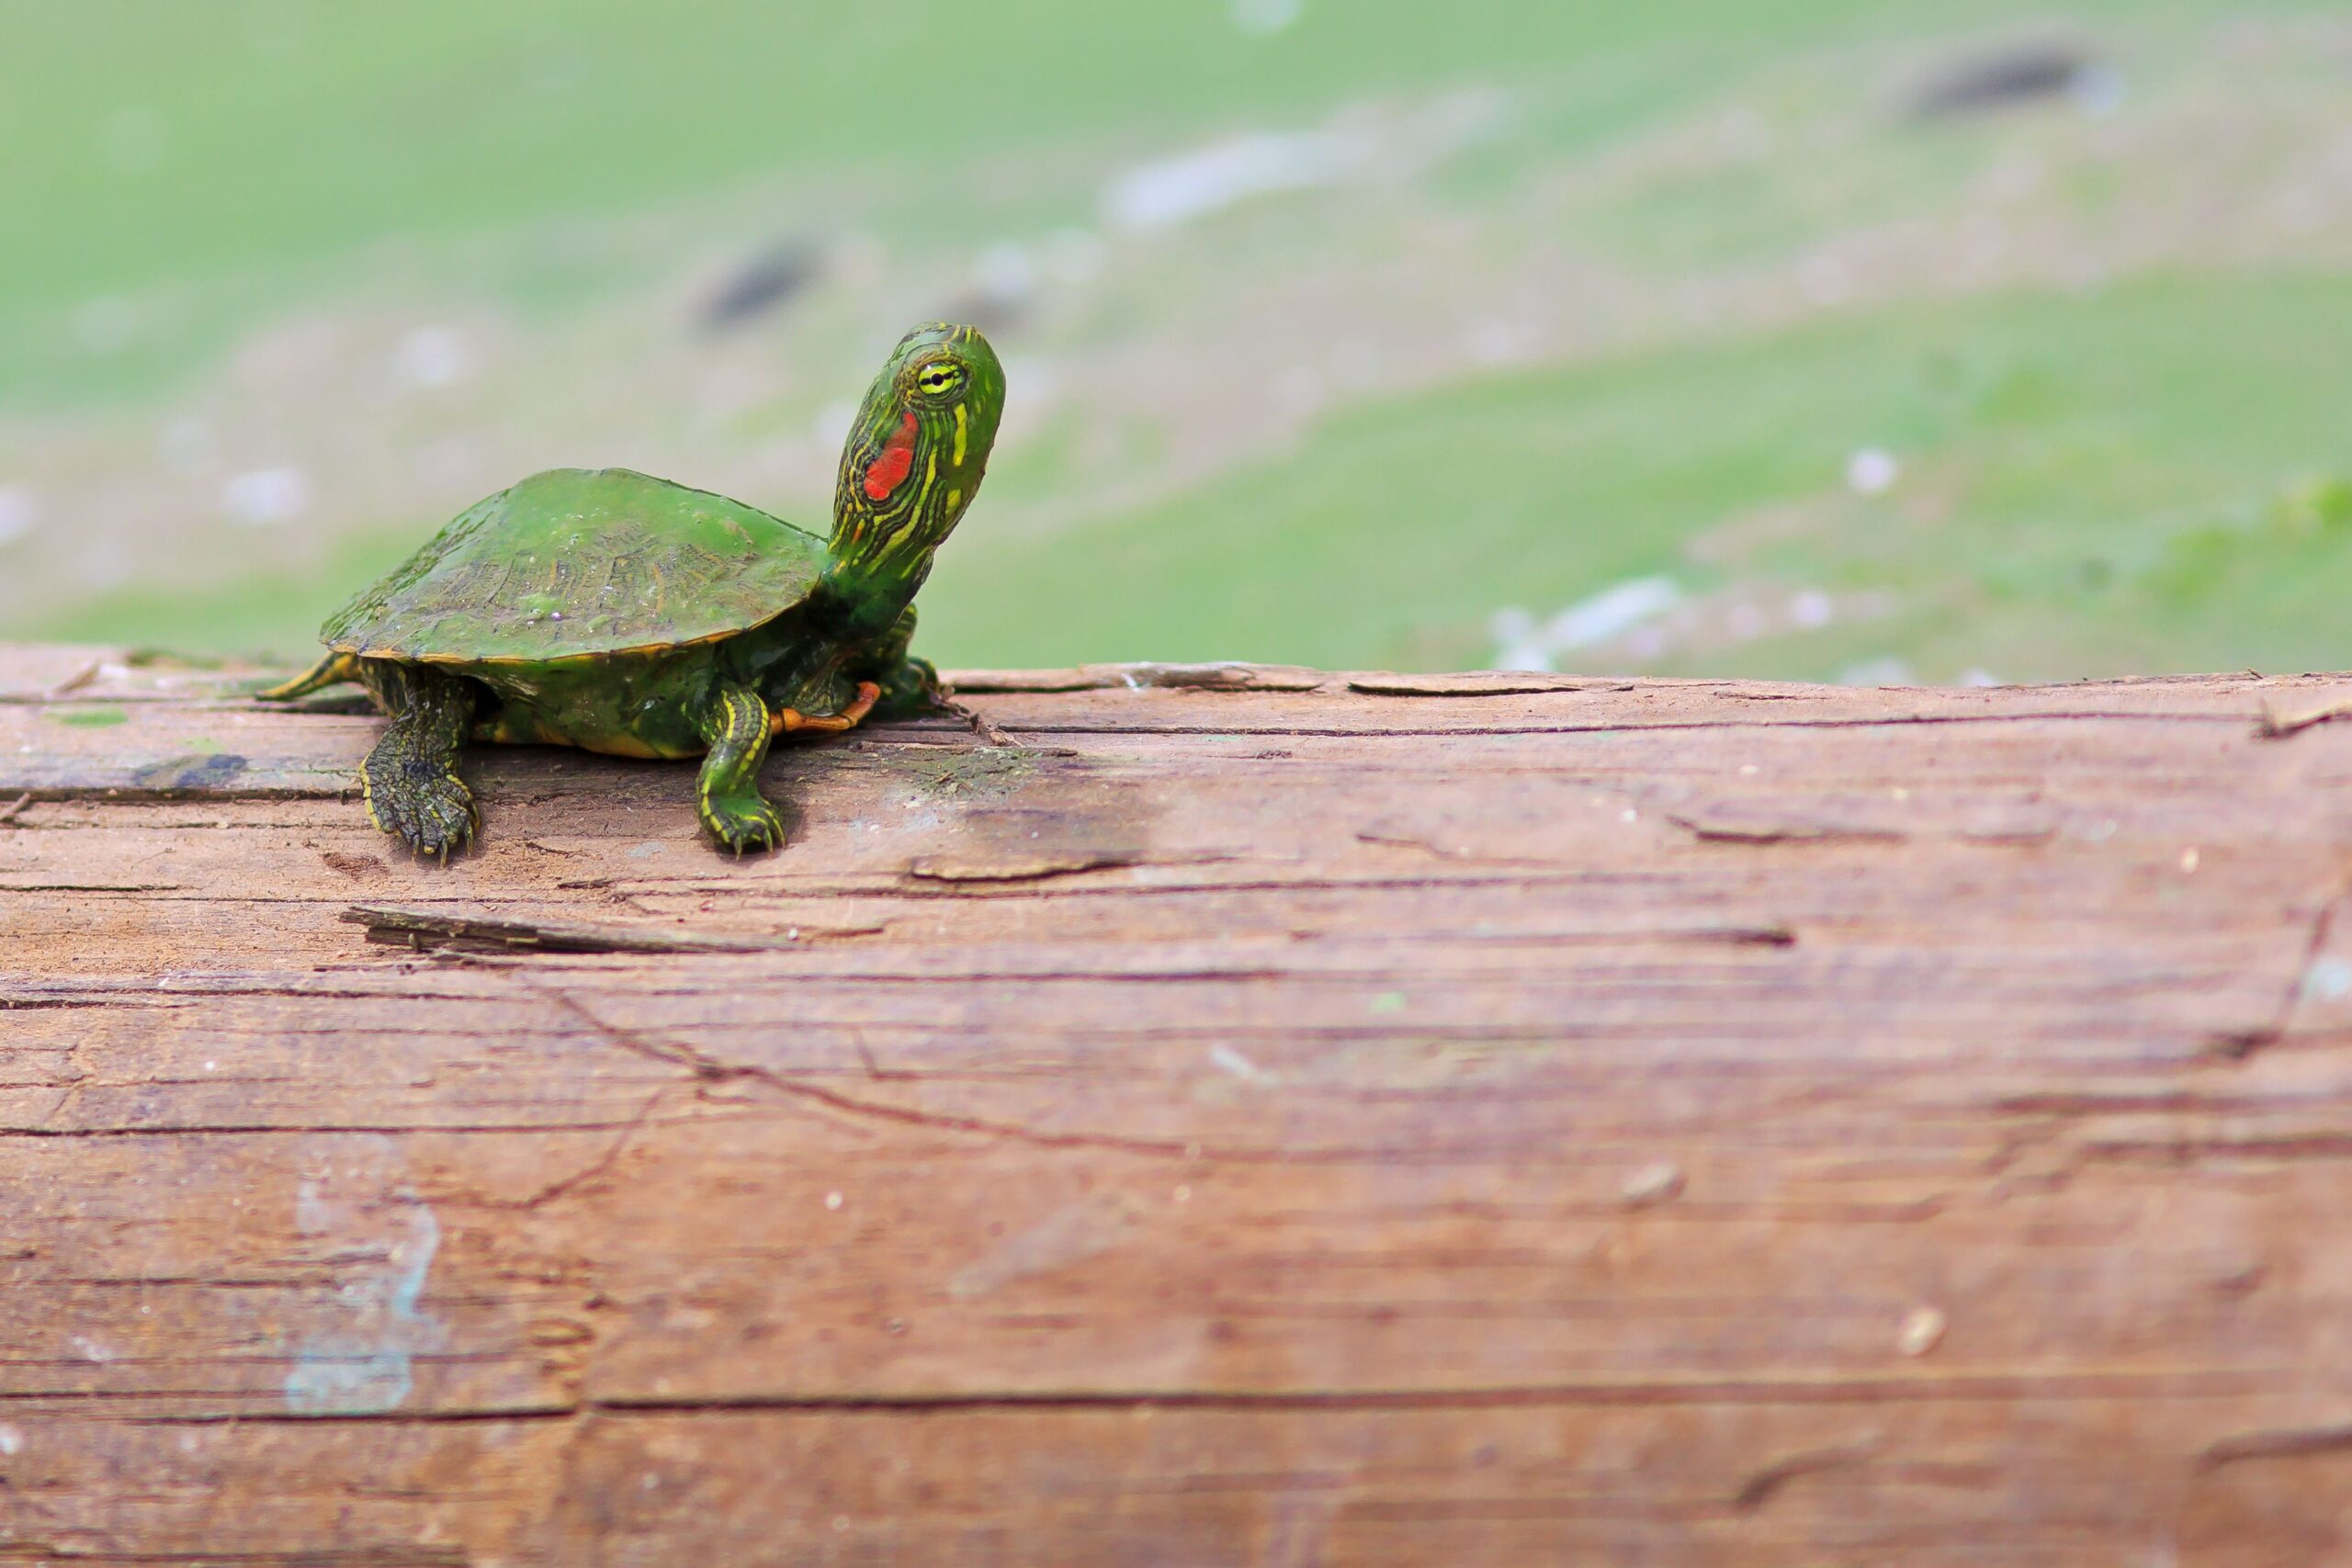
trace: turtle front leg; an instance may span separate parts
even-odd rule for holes
[[[361,765],[361,781],[369,817],[379,829],[398,836],[417,852],[436,855],[445,863],[451,849],[463,849],[479,829],[473,797],[457,772],[460,749],[471,728],[476,700],[474,688],[465,680],[425,667],[370,660],[361,661],[357,673],[392,720]]]
[[[930,660],[910,656],[909,649],[917,622],[916,609],[910,604],[902,611],[888,632],[875,644],[870,669],[878,678],[880,694],[874,712],[880,718],[905,718],[952,708],[952,700]]]
[[[772,732],[772,717],[763,698],[748,684],[727,683],[715,688],[698,723],[707,750],[697,784],[697,815],[720,844],[741,855],[746,848],[778,849],[786,842],[786,829],[780,814],[757,790],[757,777]]]
[[[946,714],[959,718],[990,744],[1011,748],[1020,743],[976,710],[958,701],[930,661],[908,652],[916,624],[916,611],[910,604],[902,611],[888,633],[874,645],[871,670],[879,675],[879,695],[872,713],[882,719],[908,718],[932,714]]]

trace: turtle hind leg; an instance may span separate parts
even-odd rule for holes
[[[720,844],[740,855],[746,848],[778,849],[786,843],[786,830],[780,813],[759,792],[756,780],[771,737],[772,717],[763,699],[750,686],[729,682],[714,690],[699,724],[708,750],[697,782],[697,816]]]
[[[809,716],[792,707],[780,708],[773,716],[771,727],[775,733],[809,732],[821,733],[841,733],[855,728],[874,708],[881,694],[881,687],[874,681],[859,682],[854,697],[836,714]]]
[[[277,702],[291,701],[334,684],[360,680],[359,661],[356,656],[342,650],[330,653],[304,673],[280,684],[262,690],[255,694],[262,700]]]
[[[471,795],[457,772],[459,750],[471,727],[477,696],[469,682],[431,669],[371,660],[363,674],[392,720],[361,765],[361,776],[369,817],[379,829],[398,836],[416,852],[446,859],[452,849],[462,849],[474,836],[480,824]]]

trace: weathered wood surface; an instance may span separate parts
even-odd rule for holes
[[[390,853],[349,787],[377,721],[348,710],[264,711],[217,675],[70,649],[0,655],[0,1559],[99,1563],[1032,1563],[2313,1564],[2352,1558],[2352,723],[2257,740],[2253,717],[2352,695],[2352,681],[2218,678],[1971,692],[1150,669],[967,679],[974,705],[1023,743],[1003,750],[945,721],[885,727],[775,756],[767,781],[801,818],[788,851],[735,863],[696,840],[683,768],[511,749],[477,754],[487,844],[445,870]]]

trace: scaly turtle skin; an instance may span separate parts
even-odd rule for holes
[[[391,721],[360,770],[370,818],[420,852],[445,856],[475,836],[479,818],[457,764],[466,740],[568,745],[629,757],[704,757],[697,791],[699,819],[727,849],[781,847],[785,823],[755,784],[772,735],[848,730],[871,712],[914,711],[942,699],[934,671],[907,652],[916,619],[910,602],[979,486],[1003,405],[1004,376],[991,347],[974,328],[934,323],[903,338],[865,396],[842,451],[831,536],[825,540],[740,502],[623,469],[547,471],[479,502],[323,625],[326,659],[263,697],[288,701],[341,681],[359,681]]]

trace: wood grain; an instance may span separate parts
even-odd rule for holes
[[[2352,679],[2226,677],[1958,692],[1149,666],[960,676],[1009,749],[944,718],[777,750],[765,781],[796,822],[788,850],[736,863],[696,839],[686,769],[514,748],[471,755],[487,842],[446,870],[401,856],[364,822],[349,777],[378,722],[333,700],[275,712],[243,696],[258,671],[136,664],[111,649],[0,648],[0,1560],[89,1563],[1037,1563],[2315,1564],[2352,1554],[2352,725],[2257,739],[2258,713],[2308,713],[2352,694]]]

